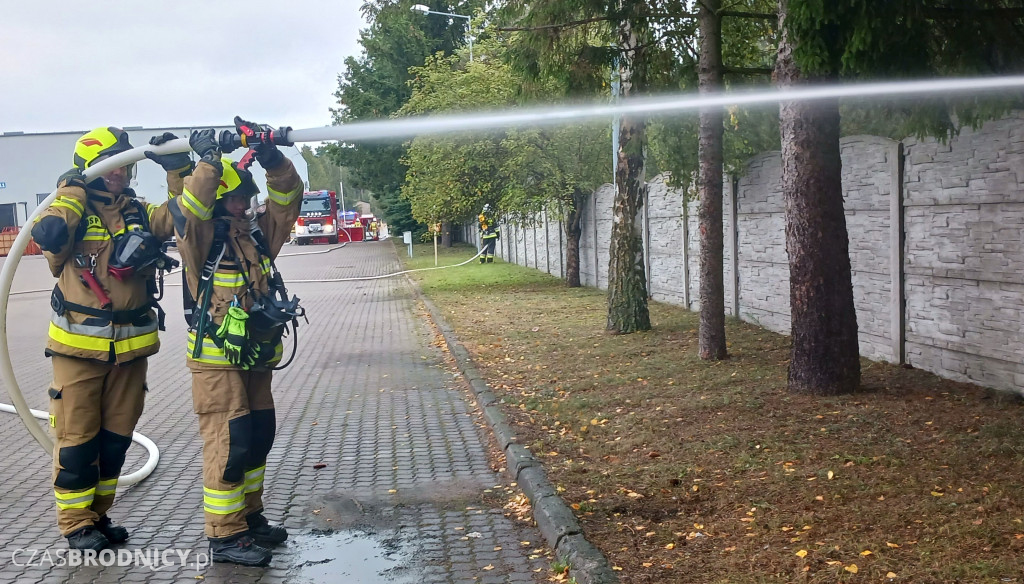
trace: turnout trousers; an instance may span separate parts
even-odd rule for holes
[[[109,510],[114,501],[117,483],[135,427],[143,411],[146,387],[147,359],[141,358],[123,365],[100,363],[88,360],[57,356],[52,356],[53,378],[49,391],[49,421],[55,440],[53,456],[53,480],[58,526],[62,535],[67,535],[85,527],[90,527]]]
[[[248,530],[246,516],[263,511],[263,487],[267,456],[273,444],[276,428],[274,404],[271,392],[272,370],[246,371],[228,368],[192,369],[192,390],[194,407],[199,419],[200,432],[203,442],[203,493],[206,537],[214,539],[226,538]]]
[[[480,263],[491,263],[494,261],[497,235],[484,235],[482,239],[482,253],[480,256]]]

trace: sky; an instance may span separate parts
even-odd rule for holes
[[[367,26],[358,10],[363,0],[175,0],[171,2],[139,0],[104,0],[89,2],[62,0],[17,0],[4,3],[0,24],[0,131],[49,132],[84,131],[101,126],[192,127],[231,125],[235,114],[254,122],[301,129],[330,125],[338,82],[346,57],[360,55],[359,30]]]

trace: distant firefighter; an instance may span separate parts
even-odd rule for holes
[[[497,219],[489,204],[485,204],[478,218],[479,222],[479,227],[482,245],[482,251],[480,257],[480,263],[493,263],[496,243],[500,236],[500,228],[497,223]]]

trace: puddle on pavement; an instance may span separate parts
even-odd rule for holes
[[[295,536],[289,540],[289,551],[294,554],[288,580],[294,582],[340,583],[351,584],[411,584],[416,580],[410,566],[411,556],[400,549],[399,539],[356,531],[335,531],[329,530],[315,530],[309,535]]]

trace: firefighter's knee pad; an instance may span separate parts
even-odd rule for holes
[[[95,463],[99,453],[100,439],[98,435],[81,445],[61,447],[58,452],[58,459],[60,468],[54,481],[54,486],[65,489],[75,491],[86,489],[95,486],[99,480],[99,469]]]
[[[226,483],[239,483],[243,481],[245,476],[245,468],[249,458],[252,445],[253,434],[252,429],[252,414],[246,414],[228,421],[229,431],[229,448],[222,478]]]
[[[276,429],[275,409],[266,409],[264,410],[254,410],[250,412],[252,428],[252,438],[247,468],[251,469],[263,465],[273,445]]]
[[[101,429],[99,435],[99,477],[105,479],[118,477],[124,464],[127,451],[131,443],[131,438],[113,432],[106,429]]]

